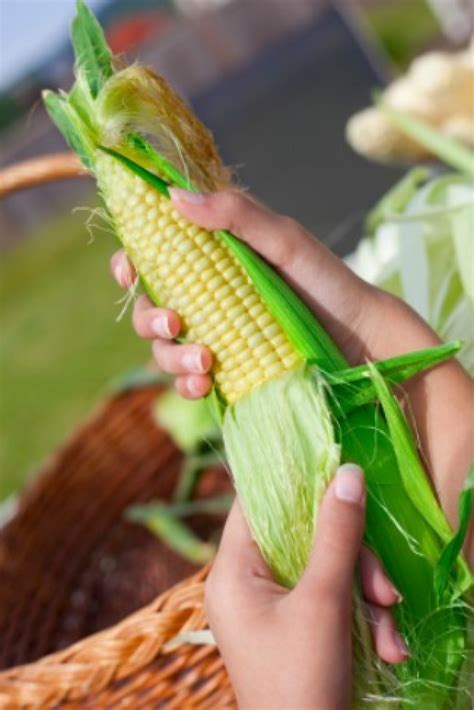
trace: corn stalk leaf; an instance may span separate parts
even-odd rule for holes
[[[165,504],[155,504],[153,505],[135,505],[127,509],[126,516],[130,521],[143,524],[154,534],[172,549],[186,559],[195,564],[204,564],[212,559],[216,552],[216,547],[211,543],[205,542],[198,537],[189,526],[184,523],[168,509]]]
[[[113,157],[130,169],[135,174],[149,184],[166,197],[170,198],[169,189],[169,184],[158,176],[152,173],[129,158],[114,150],[101,145],[97,147],[103,152]]]
[[[179,448],[188,453],[196,453],[204,442],[215,442],[219,440],[219,429],[207,400],[203,398],[196,400],[185,400],[174,391],[169,389],[158,399],[154,409],[154,417],[158,424],[169,433]]]
[[[234,495],[222,495],[216,497],[167,503],[165,504],[159,501],[151,501],[150,503],[138,506],[133,506],[135,511],[140,510],[140,514],[150,516],[163,511],[177,518],[184,518],[196,515],[220,515],[228,513],[232,505],[234,499]]]
[[[94,15],[82,0],[77,0],[77,13],[71,25],[71,38],[75,54],[78,69],[82,72],[86,80],[92,98],[96,98],[100,90],[106,81],[113,73],[112,54],[106,42],[102,28]]]
[[[375,366],[369,363],[368,365],[373,383],[384,414],[406,494],[420,514],[446,545],[452,538],[452,530],[435,498],[422,466],[420,462],[414,438],[406,420],[397,401],[390,391],[384,379]],[[457,591],[461,593],[470,587],[471,575],[467,565],[461,557],[458,562],[458,568]]]
[[[137,156],[141,156],[155,166],[158,170],[167,177],[171,185],[192,191],[197,191],[194,185],[168,160],[163,156],[147,141],[137,133],[128,135],[128,142],[131,149],[137,153]]]
[[[42,95],[47,112],[62,134],[68,144],[78,155],[85,166],[90,170],[93,168],[93,161],[91,151],[91,146],[88,146],[82,135],[79,127],[80,121],[79,117],[75,114],[74,110],[69,104],[66,96],[61,95],[49,90],[45,90]]]
[[[438,603],[441,604],[444,600],[452,571],[460,553],[466,537],[471,517],[474,493],[474,464],[472,464],[464,485],[463,489],[460,494],[458,504],[458,514],[459,520],[458,529],[443,549],[435,570],[435,587]]]
[[[399,384],[419,373],[445,361],[457,354],[463,345],[460,340],[449,343],[405,354],[384,360],[372,363],[381,374],[392,384]],[[338,408],[343,410],[346,415],[353,409],[376,400],[377,394],[371,376],[368,364],[365,364],[334,373],[327,373],[326,378],[331,386],[332,400],[336,402]]]
[[[201,477],[205,470],[211,467],[216,467],[221,466],[225,458],[224,452],[217,442],[211,451],[187,455],[182,468],[173,496],[173,500],[178,503],[181,502],[187,502],[192,496]]]

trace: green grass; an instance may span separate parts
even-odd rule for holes
[[[88,245],[84,213],[65,216],[42,228],[12,253],[3,258],[0,270],[1,297],[0,302],[1,349],[0,376],[0,428],[3,436],[0,454],[0,499],[22,485],[26,479],[100,399],[112,379],[129,368],[144,363],[149,355],[148,347],[137,339],[132,332],[128,313],[119,324],[115,320],[121,308],[116,302],[122,294],[109,275],[108,260],[117,243],[111,235],[97,232],[94,242]]]

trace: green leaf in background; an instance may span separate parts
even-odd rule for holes
[[[372,234],[386,219],[392,216],[403,212],[421,185],[425,183],[429,176],[429,170],[421,166],[417,166],[411,170],[392,188],[382,197],[376,205],[369,213],[366,220],[366,229],[368,234]]]
[[[201,540],[188,525],[184,523],[164,504],[157,503],[148,505],[135,505],[127,509],[126,516],[130,521],[144,525],[167,545],[185,559],[197,565],[208,563],[215,556],[216,548],[214,544]]]
[[[462,175],[449,173],[431,180],[417,189],[401,213],[396,214],[387,212],[373,234],[360,242],[355,252],[346,259],[347,263],[359,276],[401,298],[417,311],[445,341],[464,340],[464,345],[458,357],[470,374],[474,375],[474,244],[472,229],[474,222],[474,186],[472,180]],[[375,209],[376,220],[383,216],[382,201]]]
[[[170,390],[166,392],[157,400],[154,411],[157,423],[162,427],[167,430],[179,448],[186,452],[193,452],[204,442],[214,442],[220,440],[219,428],[215,421],[209,404],[205,398],[197,400],[185,400],[174,391]]]
[[[133,506],[134,514],[141,516],[143,519],[148,516],[152,517],[154,514],[159,513],[164,510],[169,514],[178,518],[184,518],[196,515],[224,515],[228,513],[232,505],[234,499],[234,495],[223,495],[215,497],[167,503],[166,504],[161,501],[152,501],[146,504]]]
[[[158,370],[153,370],[146,366],[142,367],[135,367],[127,370],[118,376],[113,378],[108,387],[109,392],[120,394],[135,390],[158,385],[169,386],[172,380],[170,376]]]

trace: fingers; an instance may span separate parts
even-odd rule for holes
[[[410,655],[407,647],[403,639],[397,630],[394,619],[390,611],[375,605],[367,605],[369,624],[371,631],[374,647],[377,654],[383,661],[393,664],[397,664],[406,660]]]
[[[361,546],[365,519],[365,484],[362,470],[354,464],[345,464],[339,468],[322,501],[320,506],[313,548],[308,565],[297,588],[298,593],[320,598],[329,598],[337,605],[342,606],[347,610],[352,609],[352,592],[354,572]]]
[[[383,607],[387,606],[391,606],[402,601],[402,597],[386,575],[381,563],[375,555],[368,548],[363,546],[360,553],[359,562],[359,570],[361,586],[364,597],[367,601]]]
[[[133,284],[136,278],[136,273],[131,263],[128,259],[123,249],[121,249],[113,254],[110,262],[110,266],[113,277],[122,288],[130,288]]]
[[[389,607],[400,602],[402,598],[385,573],[379,560],[368,548],[362,547],[359,559],[359,570],[361,586],[365,600],[372,603],[367,605],[368,615],[368,620],[375,650],[380,658],[385,662],[394,664],[404,662],[409,655],[406,645],[397,630],[394,619],[390,610],[383,607]]]
[[[398,632],[390,610],[384,607],[400,601],[400,595],[386,576],[379,561],[367,548],[361,548],[365,518],[365,489],[363,473],[359,467],[353,464],[345,464],[339,468],[320,506],[313,550],[306,570],[295,592],[299,595],[304,595],[316,605],[326,600],[336,612],[339,619],[351,613],[353,602],[353,581],[355,568],[359,557],[363,593],[367,600],[375,602],[367,605],[370,626],[375,650],[381,659],[389,663],[400,663],[406,660],[409,654],[406,644]]]
[[[154,307],[147,296],[140,296],[135,303],[132,318],[135,331],[141,338],[153,339],[157,337],[170,340],[178,336],[181,329],[181,322],[179,316],[173,311],[169,309]]]
[[[213,360],[211,351],[207,347],[193,344],[180,345],[162,339],[158,339],[153,342],[152,349],[154,357],[160,369],[170,374],[180,375],[193,374],[197,374],[201,375],[209,372],[212,366]]]
[[[198,345],[179,345],[171,341],[178,336],[181,329],[181,322],[179,317],[173,310],[154,307],[148,296],[140,296],[135,303],[133,314],[133,325],[135,330],[140,337],[154,340],[152,347],[154,357],[160,369],[166,373],[178,375],[175,385],[178,393],[188,399],[198,399],[208,394],[212,387],[212,378],[208,373],[212,367],[213,359],[210,350],[204,346]]]
[[[176,377],[175,384],[175,388],[179,395],[187,399],[198,399],[207,395],[212,388],[213,384],[211,376],[207,373],[202,375],[184,375]]]

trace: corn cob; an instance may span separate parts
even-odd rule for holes
[[[170,201],[111,156],[105,154],[96,161],[96,172],[99,185],[104,195],[118,233],[132,261],[155,298],[178,312],[183,320],[184,332],[188,340],[208,345],[215,357],[214,377],[220,392],[227,402],[233,403],[256,386],[303,363],[281,327],[267,309],[242,265],[217,235],[208,232],[190,223],[174,210]]]
[[[114,225],[153,300],[177,309],[184,321],[187,338],[208,344],[216,357],[215,378],[225,445],[238,493],[253,534],[276,577],[283,584],[294,586],[302,572],[311,547],[318,503],[340,459],[360,462],[366,473],[368,496],[366,540],[378,554],[405,600],[397,610],[397,620],[413,651],[411,660],[396,670],[380,669],[369,648],[362,648],[356,632],[356,706],[364,706],[366,698],[419,707],[443,708],[454,689],[459,708],[470,702],[462,670],[468,656],[466,611],[462,599],[473,581],[461,556],[441,555],[452,542],[452,533],[429,487],[406,423],[381,373],[396,383],[454,354],[458,344],[400,357],[380,364],[351,369],[318,322],[282,279],[251,250],[226,231],[211,234],[185,221],[174,211],[168,199],[170,185],[210,191],[226,185],[226,175],[207,132],[158,76],[138,66],[115,72],[114,62],[96,20],[80,0],[71,35],[78,60],[76,84],[68,96],[45,92],[45,103],[54,121],[88,168],[95,172]],[[178,169],[185,159],[186,178]]]

